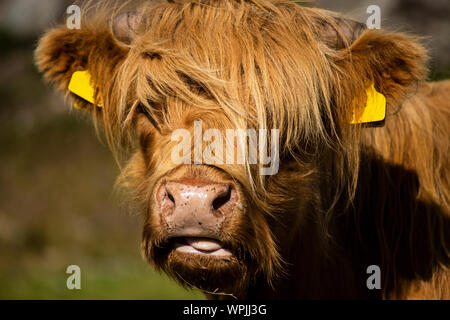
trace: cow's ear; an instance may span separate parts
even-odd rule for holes
[[[341,50],[339,54],[339,62],[350,75],[347,80],[365,83],[366,87],[373,84],[378,92],[382,93],[386,97],[388,110],[391,108],[395,108],[403,102],[411,92],[417,89],[417,84],[425,78],[427,71],[426,65],[427,59],[427,52],[420,44],[416,38],[402,33],[395,33],[382,30],[366,30],[348,47]]]
[[[75,100],[76,106],[87,107],[101,103],[101,91],[107,91],[106,84],[111,84],[114,73],[126,56],[139,28],[143,21],[135,11],[125,12],[109,19],[100,16],[93,22],[87,23],[79,29],[70,29],[65,26],[61,26],[46,33],[41,39],[35,53],[36,63],[38,67],[48,80],[56,85],[58,89],[68,93]],[[74,84],[70,88],[69,84]],[[73,78],[76,73],[76,79]]]
[[[101,101],[100,92],[105,83],[111,78],[115,69],[124,58],[127,52],[127,48],[117,41],[113,35],[107,28],[96,30],[91,28],[69,29],[65,26],[61,26],[46,33],[41,39],[35,53],[36,64],[47,80],[52,83],[60,90],[69,94],[69,96],[75,100],[76,105],[83,107],[92,107],[91,103],[68,90],[69,84],[75,72],[80,71],[84,71],[90,75],[91,79],[90,83],[96,94],[94,101]]]

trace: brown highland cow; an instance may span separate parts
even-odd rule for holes
[[[68,94],[78,107],[87,111],[105,134],[116,157],[129,156],[119,181],[145,216],[142,243],[143,254],[154,267],[167,273],[184,286],[200,288],[211,298],[275,298],[450,299],[450,176],[449,167],[450,82],[425,83],[427,54],[416,38],[406,34],[381,30],[368,30],[361,24],[324,10],[308,8],[287,0],[159,0],[154,1],[131,1],[119,6],[106,2],[83,8],[81,29],[71,29],[61,26],[49,31],[41,40],[36,51],[37,65],[49,81]],[[272,175],[260,175],[261,163],[246,161],[242,164],[201,162],[174,163],[171,155],[178,142],[172,138],[174,130],[183,129],[194,132],[194,121],[201,121],[203,128],[224,132],[228,129],[279,129],[279,171]],[[386,120],[379,126],[349,123],[353,113],[362,111],[367,99],[366,89],[372,85],[387,98]],[[92,104],[67,90],[75,71],[89,71],[95,94]],[[381,289],[367,288],[368,268],[372,265],[380,266]]]

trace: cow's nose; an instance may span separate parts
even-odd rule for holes
[[[238,196],[236,191],[230,183],[213,183],[200,180],[186,181],[167,181],[161,185],[157,193],[156,198],[161,217],[165,222],[171,231],[172,236],[211,236],[219,231],[224,220],[233,213],[238,200]]]

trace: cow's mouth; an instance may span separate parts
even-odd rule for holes
[[[169,237],[164,243],[154,244],[151,251],[147,251],[148,255],[149,261],[155,264],[158,268],[163,270],[178,281],[184,286],[195,287],[210,292],[232,292],[237,288],[244,286],[249,263],[243,257],[243,253],[241,248],[231,241],[224,239],[214,237],[214,235],[184,234]]]
[[[231,250],[222,242],[216,239],[205,237],[176,237],[169,240],[174,251],[181,254],[192,254],[215,257],[219,258],[226,257],[230,257],[232,254]]]

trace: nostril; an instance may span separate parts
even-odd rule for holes
[[[170,201],[174,203],[175,203],[175,200],[171,193],[167,192],[167,196]]]
[[[214,210],[218,210],[228,202],[231,198],[231,188],[228,188],[227,192],[226,193],[221,195],[214,200],[212,204]]]

